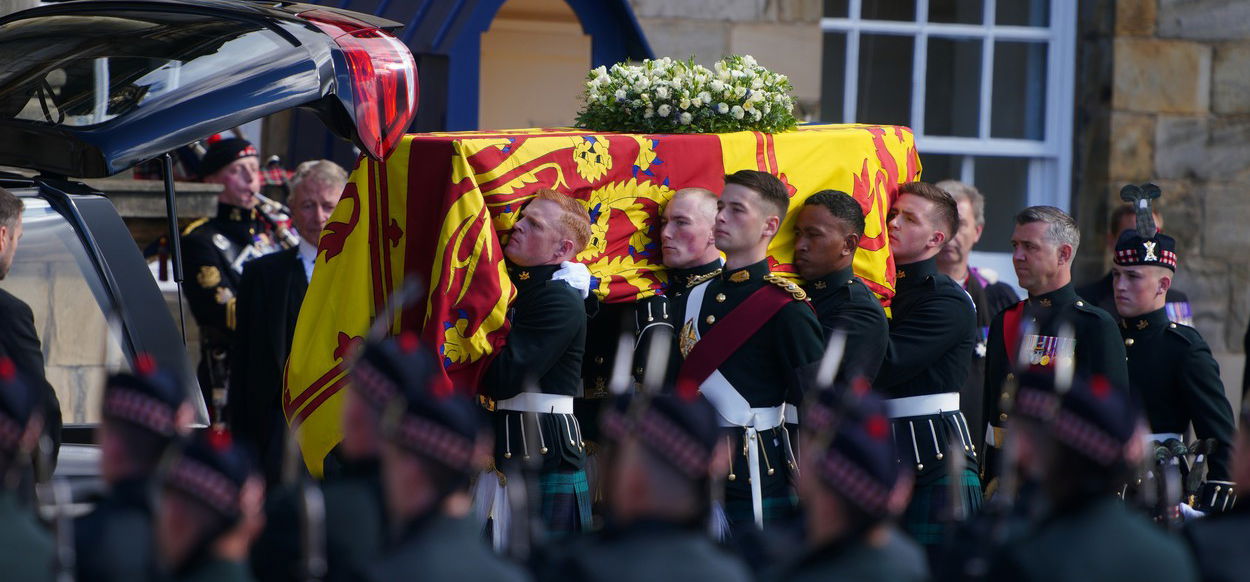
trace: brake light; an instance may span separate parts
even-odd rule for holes
[[[367,154],[375,159],[382,160],[389,156],[410,125],[417,111],[419,90],[415,60],[410,51],[399,39],[387,32],[350,17],[323,10],[309,10],[298,15],[331,36],[344,53],[352,81],[354,111],[357,133]]]

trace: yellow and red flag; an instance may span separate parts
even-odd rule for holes
[[[854,263],[855,271],[885,302],[893,295],[894,269],[886,235],[886,215],[901,183],[919,178],[920,167],[911,131],[903,127],[860,125],[814,125],[775,135],[752,132],[712,135],[649,135],[592,133],[566,128],[408,135],[387,161],[361,160],[320,240],[316,269],[301,310],[286,373],[283,407],[288,422],[296,427],[306,465],[320,475],[324,457],[341,439],[342,392],[353,353],[374,319],[411,274],[425,282],[425,295],[419,301],[392,314],[390,333],[412,328],[442,356],[447,383],[472,394],[490,356],[507,338],[507,307],[515,292],[506,274],[501,244],[534,190],[548,186],[585,204],[592,222],[591,242],[576,258],[590,267],[593,291],[603,302],[627,302],[656,293],[665,282],[657,245],[660,209],[678,188],[703,187],[719,193],[724,174],[747,168],[777,174],[790,190],[792,211],[808,196],[823,189],[843,190],[860,202],[866,212],[866,231]],[[774,271],[791,273],[794,212],[789,213],[771,247],[769,259]]]

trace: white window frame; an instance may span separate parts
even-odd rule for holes
[[[929,23],[929,0],[916,0],[916,21],[862,20],[862,0],[849,0],[847,18],[827,17],[821,19],[822,33],[844,33],[846,38],[843,109],[843,122],[856,123],[861,33],[907,36],[915,39],[913,56],[911,118],[918,151],[923,153],[963,156],[959,180],[974,184],[975,156],[1019,157],[1029,159],[1027,203],[1031,205],[1049,204],[1068,211],[1071,204],[1076,19],[1077,3],[1067,0],[1050,0],[1049,27],[1006,26],[996,25],[996,0],[985,0],[982,24]],[[977,137],[930,136],[925,134],[925,99],[928,37],[982,41],[979,124]],[[993,138],[990,133],[993,80],[994,48],[996,40],[1044,42],[1047,46],[1047,93],[1045,103],[1044,140]]]

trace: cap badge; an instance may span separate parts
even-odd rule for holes
[[[1143,246],[1146,252],[1143,262],[1157,262],[1159,259],[1155,252],[1157,245],[1157,241],[1144,241]]]

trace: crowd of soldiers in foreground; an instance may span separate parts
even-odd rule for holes
[[[727,176],[722,192],[682,189],[664,207],[660,239],[668,283],[665,292],[619,309],[633,314],[603,341],[587,322],[616,314],[603,305],[587,320],[588,271],[573,260],[591,235],[586,210],[572,197],[540,189],[523,210],[505,245],[508,272],[518,291],[509,313],[511,332],[476,388],[445,386],[436,356],[411,333],[368,341],[352,368],[344,402],[343,439],[318,484],[291,467],[267,482],[229,432],[212,429],[185,435],[185,390],[142,359],[134,373],[110,377],[102,400],[101,471],[111,490],[88,515],[58,528],[56,544],[15,494],[41,422],[39,398],[0,361],[0,470],[5,476],[1,561],[16,578],[235,580],[571,579],[576,580],[1237,580],[1250,574],[1250,557],[1238,547],[1250,524],[1232,498],[1250,478],[1250,436],[1234,436],[1234,418],[1210,352],[1196,330],[1168,319],[1167,295],[1178,259],[1173,239],[1159,232],[1148,207],[1149,189],[1127,192],[1140,207],[1134,227],[1117,236],[1111,286],[1114,315],[1077,295],[1070,270],[1080,240],[1073,219],[1054,207],[1027,207],[1015,219],[1013,264],[1028,298],[1018,302],[967,266],[967,252],[981,228],[980,200],[920,181],[903,185],[890,212],[888,234],[897,279],[889,315],[851,267],[865,225],[861,206],[844,192],[826,191],[807,197],[796,218],[795,266],[805,286],[771,273],[766,252],[790,205],[785,184],[768,173],[745,170]],[[584,398],[583,376],[589,377],[598,399]],[[1199,443],[1183,443],[1191,424]],[[594,365],[612,367],[596,379]]]

